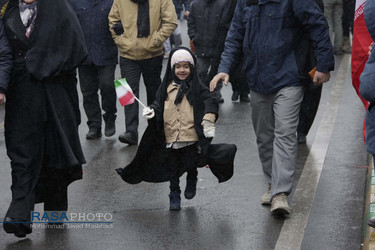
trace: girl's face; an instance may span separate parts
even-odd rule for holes
[[[185,80],[191,73],[190,68],[190,64],[187,62],[180,62],[175,64],[175,72],[174,72],[178,79],[183,80]]]
[[[37,0],[23,0],[24,3],[29,4],[30,4],[36,1]]]

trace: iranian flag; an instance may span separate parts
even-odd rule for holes
[[[130,87],[125,78],[117,80],[114,81],[117,96],[122,106],[133,104],[135,100],[134,95],[131,88]]]
[[[361,97],[359,93],[360,80],[360,76],[368,59],[369,55],[369,47],[373,41],[367,29],[364,18],[364,8],[366,0],[356,0],[356,8],[355,13],[354,20],[352,52],[352,84],[365,107],[367,110],[368,102]]]
[[[358,95],[365,107],[366,110],[369,104],[366,100],[361,97],[359,92],[360,80],[360,76],[362,73],[369,56],[369,47],[373,41],[367,29],[364,18],[364,7],[367,0],[356,0],[356,6],[354,20],[353,36],[352,51],[352,62],[351,60],[352,68],[352,83]],[[365,124],[364,122],[363,133],[365,139],[366,129]]]

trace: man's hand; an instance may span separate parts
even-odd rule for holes
[[[5,102],[5,95],[1,93],[0,94],[0,106],[4,104]]]
[[[229,80],[229,75],[226,73],[220,72],[222,73],[219,73],[211,80],[210,85],[210,90],[212,93],[215,89],[219,81],[224,81],[224,83],[227,87]]]
[[[330,77],[330,72],[324,73],[317,71],[316,71],[314,75],[313,81],[315,85],[319,85],[329,81]]]

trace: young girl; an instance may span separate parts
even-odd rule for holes
[[[218,98],[216,92],[209,92],[208,88],[200,82],[196,69],[196,60],[191,51],[184,47],[179,47],[171,52],[166,71],[163,81],[158,91],[155,102],[143,110],[143,116],[149,120],[149,125],[144,134],[134,160],[126,168],[116,170],[126,182],[137,183],[143,180],[153,182],[170,181],[170,210],[181,210],[181,203],[179,177],[187,171],[186,184],[184,195],[186,199],[191,199],[195,196],[198,172],[196,168],[209,164],[211,170],[218,178],[220,183],[227,180],[233,175],[233,164],[236,146],[227,144],[210,145],[215,133],[214,123],[218,116]]]

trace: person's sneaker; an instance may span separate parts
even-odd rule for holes
[[[250,102],[250,98],[249,98],[248,94],[240,94],[240,102]]]
[[[271,205],[271,184],[268,184],[268,188],[266,193],[261,197],[261,204],[264,205]]]
[[[369,226],[375,228],[375,217],[368,219],[367,223],[368,225]]]
[[[302,134],[298,134],[297,136],[297,140],[298,144],[306,144],[306,135]]]
[[[239,92],[235,91],[233,91],[233,93],[231,97],[232,102],[233,101],[237,101],[239,97]]]
[[[90,126],[89,131],[86,135],[86,139],[97,139],[101,137],[102,136],[101,129],[102,128],[95,127],[91,127]]]
[[[176,192],[172,192],[172,194],[171,192],[169,196],[170,198],[170,208],[168,208],[172,211],[177,211],[181,210],[181,199],[180,194]]]
[[[134,133],[128,132],[125,133],[120,135],[118,138],[120,142],[129,144],[130,145],[137,145],[138,143],[138,136],[133,134]]]
[[[107,120],[105,120],[105,129],[104,133],[106,137],[108,137],[113,136],[116,132],[115,119],[116,121],[116,115],[111,118]]]
[[[185,190],[184,195],[186,199],[190,199],[194,198],[194,197],[196,194],[196,188],[197,182],[197,178],[193,179],[187,179],[186,186]]]
[[[273,215],[282,216],[287,215],[291,213],[291,209],[289,205],[287,199],[287,195],[286,197],[285,193],[281,193],[274,195],[272,199],[270,211]]]

